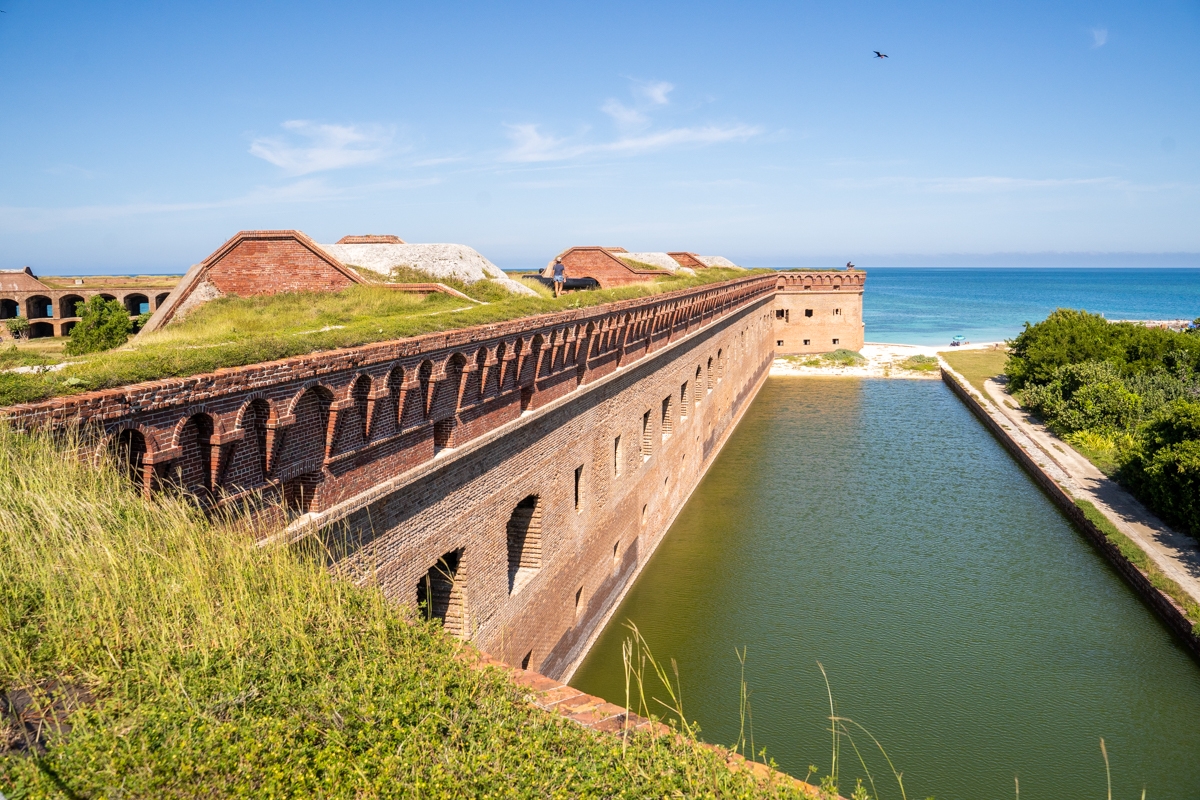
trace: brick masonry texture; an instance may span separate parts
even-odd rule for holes
[[[788,355],[827,353],[839,349],[860,350],[864,344],[864,326],[862,316],[862,299],[866,275],[865,271],[853,271],[780,273],[775,303],[775,330],[774,343],[777,354]]]
[[[354,580],[376,583],[397,603],[415,605],[419,585],[442,558],[454,565],[447,623],[493,656],[557,677],[568,677],[660,540],[762,384],[775,353],[777,289],[788,275],[759,275],[640,299],[468,328],[10,407],[1,413],[17,426],[82,427],[95,457],[111,452],[147,494],[169,485],[191,492],[203,505],[282,501],[292,514],[291,535],[321,535],[330,545],[336,571]],[[536,518],[536,547],[514,555],[508,552],[515,511],[517,529]]]
[[[566,277],[571,280],[588,278],[594,280],[602,289],[634,283],[644,282],[664,273],[658,270],[646,270],[632,267],[613,255],[614,252],[625,252],[624,248],[589,247],[573,247],[558,255],[563,263]],[[542,272],[543,277],[552,278],[553,261]]]

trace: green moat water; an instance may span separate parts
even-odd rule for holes
[[[634,620],[661,662],[676,658],[682,678],[685,713],[701,723],[703,739],[729,745],[738,735],[739,664],[734,649],[745,646],[756,743],[792,774],[803,776],[810,763],[829,770],[828,700],[817,661],[825,665],[840,712],[871,729],[902,772],[908,798],[1013,798],[1015,775],[1026,800],[1105,797],[1105,771],[1098,740],[1104,736],[1112,764],[1114,797],[1200,798],[1200,667],[941,382],[771,378],[571,682],[583,690],[624,704],[623,621]],[[894,782],[877,756],[870,764],[882,798],[900,797]],[[848,745],[842,746],[844,795],[861,772]]]

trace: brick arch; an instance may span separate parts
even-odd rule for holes
[[[145,492],[144,473],[147,458],[160,450],[156,434],[153,429],[139,423],[125,422],[112,427],[102,438],[100,445],[96,450],[94,462],[97,466],[105,458],[114,458],[118,469],[124,471],[135,484]],[[135,433],[140,442],[140,452],[131,448],[131,452],[121,453],[120,449],[123,436],[132,440]],[[136,464],[132,459],[136,455]]]
[[[272,463],[271,452],[275,437],[271,425],[278,420],[278,408],[261,392],[255,392],[248,396],[235,416],[234,429],[245,431],[245,436],[236,446],[242,459],[241,469],[234,472],[234,481],[253,485],[266,481]]]

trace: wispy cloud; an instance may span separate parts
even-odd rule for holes
[[[440,183],[438,178],[387,181],[346,187],[332,187],[320,179],[308,178],[277,187],[260,187],[238,196],[210,201],[121,203],[64,207],[32,207],[0,206],[0,230],[44,231],[70,225],[137,217],[245,207],[269,207],[282,205],[312,203],[365,195],[393,189],[408,189]]]
[[[673,84],[663,81],[646,82],[640,81],[635,81],[635,92],[646,100],[655,105],[665,105],[669,103],[668,94],[675,88]]]
[[[540,125],[528,123],[506,125],[512,146],[501,158],[505,161],[519,163],[561,161],[596,155],[632,155],[676,146],[702,145],[745,140],[762,133],[760,127],[743,124],[710,124],[654,130],[652,115],[670,103],[670,93],[676,88],[669,82],[630,79],[634,98],[632,106],[611,97],[600,106],[600,110],[615,122],[618,132],[616,138],[609,141],[584,141],[585,131],[572,139],[542,132]]]
[[[386,155],[394,134],[392,128],[376,125],[351,125],[321,124],[306,120],[288,120],[281,125],[288,135],[281,137],[261,137],[253,140],[249,153],[283,169],[293,176],[362,165],[378,161]]]
[[[1093,39],[1093,48],[1098,48],[1103,46],[1106,44],[1108,36],[1108,32],[1106,28],[1092,28],[1091,32]]]
[[[623,136],[612,141],[595,143],[573,143],[565,139],[542,134],[536,124],[508,125],[512,146],[503,159],[514,162],[534,162],[559,161],[599,154],[632,155],[682,145],[703,145],[734,141],[743,141],[761,133],[760,127],[741,124],[726,126],[709,125],[698,127],[676,128],[639,135]]]
[[[829,181],[828,185],[838,188],[872,188],[879,189],[891,187],[917,192],[954,194],[976,194],[1029,191],[1047,191],[1083,188],[1102,190],[1137,192],[1171,190],[1193,190],[1198,188],[1191,184],[1176,182],[1157,184],[1138,184],[1125,179],[1111,176],[1083,178],[1028,178],[1001,176],[928,177],[893,176],[861,179],[849,178]]]

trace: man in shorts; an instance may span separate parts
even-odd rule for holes
[[[565,284],[565,268],[560,259],[556,259],[553,268],[553,279],[554,293],[556,298],[560,296]]]

